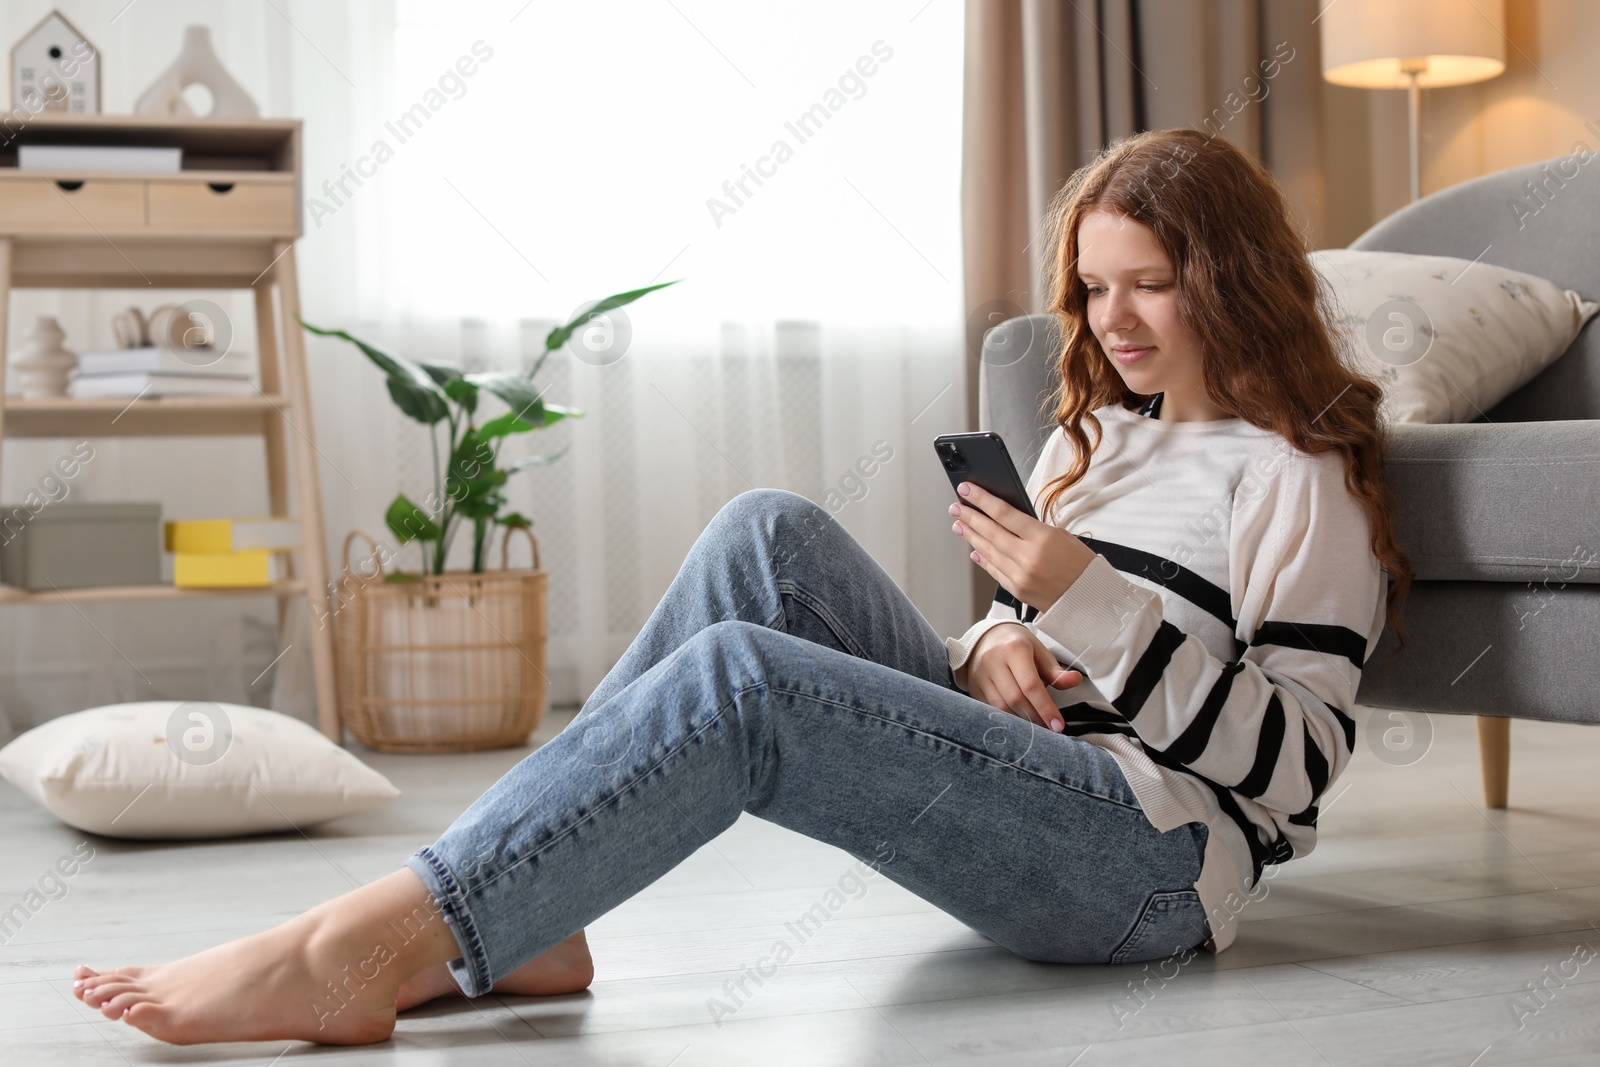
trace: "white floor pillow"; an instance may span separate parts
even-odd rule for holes
[[[283,831],[306,827],[371,808],[399,796],[399,791],[383,776],[303,722],[272,711],[225,703],[161,701],[99,707],[59,717],[24,733],[0,751],[0,774],[66,823],[84,831],[120,838],[203,838]]]
[[[1388,422],[1470,422],[1536,376],[1566,351],[1588,319],[1600,310],[1600,305],[1542,278],[1479,261],[1391,252],[1328,249],[1310,253],[1311,263],[1328,282],[1340,309],[1337,318],[1344,348],[1354,367],[1382,383],[1385,393],[1379,414]]]

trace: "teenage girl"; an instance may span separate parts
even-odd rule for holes
[[[966,484],[950,510],[953,532],[1020,607],[1001,599],[961,638],[943,639],[868,553],[826,511],[793,492],[758,488],[730,500],[708,525],[637,638],[564,731],[511,769],[442,834],[393,873],[272,929],[166,965],[77,971],[73,989],[84,1002],[170,1043],[293,1038],[348,1045],[384,1040],[401,1010],[440,994],[571,993],[594,975],[582,928],[650,885],[748,812],[852,853],[863,876],[888,877],[1025,959],[1071,963],[1134,962],[1226,946],[1264,867],[1304,853],[1314,844],[1317,802],[1351,758],[1354,698],[1362,667],[1411,578],[1390,526],[1376,384],[1349,371],[1336,353],[1325,299],[1279,188],[1261,167],[1226,143],[1186,129],[1145,132],[1113,144],[1071,178],[1050,205],[1048,307],[1061,327],[1054,431],[1027,482],[1041,522]],[[769,975],[794,949],[780,940],[760,964]]]

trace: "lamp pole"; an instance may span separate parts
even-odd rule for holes
[[[1408,103],[1409,161],[1409,187],[1410,201],[1414,202],[1420,198],[1420,106],[1421,92],[1418,82],[1419,75],[1428,69],[1428,57],[1404,58],[1401,62],[1401,71],[1407,81]]]

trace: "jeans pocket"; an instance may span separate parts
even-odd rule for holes
[[[1206,936],[1204,907],[1196,890],[1184,890],[1156,892],[1151,894],[1131,932],[1110,958],[1111,963],[1140,962],[1175,955],[1200,944]]]

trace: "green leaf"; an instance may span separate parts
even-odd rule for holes
[[[518,417],[517,412],[509,412],[482,425],[478,431],[481,438],[488,439],[506,436],[513,433],[520,433],[549,426],[563,418],[585,416],[582,410],[561,405],[541,403],[539,412],[529,412],[523,417]]]
[[[495,456],[493,447],[482,439],[481,431],[468,427],[463,432],[449,459],[449,472],[469,481],[475,480],[493,468]]]
[[[457,511],[464,516],[476,520],[492,520],[506,501],[504,495],[497,493],[492,493],[485,496],[476,496],[470,497],[457,505]]]
[[[446,387],[452,381],[463,378],[463,373],[460,369],[450,365],[424,361],[418,361],[417,365],[437,384],[442,387]]]
[[[533,522],[518,512],[511,512],[496,519],[499,525],[509,528],[532,528]]]
[[[449,416],[446,397],[438,382],[422,367],[408,360],[390,355],[341,330],[318,328],[306,322],[296,314],[297,321],[308,331],[317,335],[339,338],[353,344],[389,377],[389,394],[404,414],[430,426]]]
[[[580,409],[549,403],[544,403],[545,419],[544,425],[547,426],[564,417],[582,417],[586,414]]]
[[[441,530],[424,511],[412,502],[402,492],[392,501],[385,515],[386,524],[402,543],[414,540],[435,541],[441,537]]]
[[[384,575],[383,581],[387,583],[394,583],[415,582],[420,580],[421,575],[408,572],[389,572]]]
[[[455,401],[470,415],[476,411],[479,390],[477,386],[462,377],[457,377],[444,384],[444,390],[447,396]]]
[[[673,281],[617,294],[604,298],[566,324],[551,330],[546,339],[546,350],[552,350],[564,346],[575,331],[597,316],[630,303],[653,291],[678,283],[682,278]]]
[[[479,431],[469,428],[465,432],[449,460],[445,482],[446,492],[460,514],[473,518],[491,518],[505,500],[498,490],[507,480],[507,472],[494,467],[495,455],[493,447],[481,437]]]
[[[433,425],[447,417],[448,411],[445,402],[432,393],[409,382],[391,377],[385,380],[387,391],[396,405],[404,414],[425,425]]]
[[[569,445],[553,453],[538,454],[524,457],[510,464],[506,469],[507,474],[513,474],[533,466],[547,464],[559,458],[569,450],[571,446]]]
[[[446,491],[450,498],[459,504],[469,499],[484,497],[507,482],[509,471],[495,468],[480,469],[480,473],[470,477],[460,468],[454,468],[446,481]]]
[[[466,380],[475,386],[491,393],[503,400],[518,416],[531,423],[539,424],[542,417],[540,413],[543,405],[540,396],[542,391],[520,375],[503,372],[486,372],[466,376]]]
[[[478,391],[477,387],[466,381],[464,372],[452,365],[429,362],[420,362],[416,364],[438,385],[442,388],[446,396],[455,401],[470,415],[475,411]]]
[[[539,428],[536,424],[526,421],[518,416],[516,412],[512,411],[484,423],[477,431],[481,439],[490,440],[516,433],[527,432]]]

